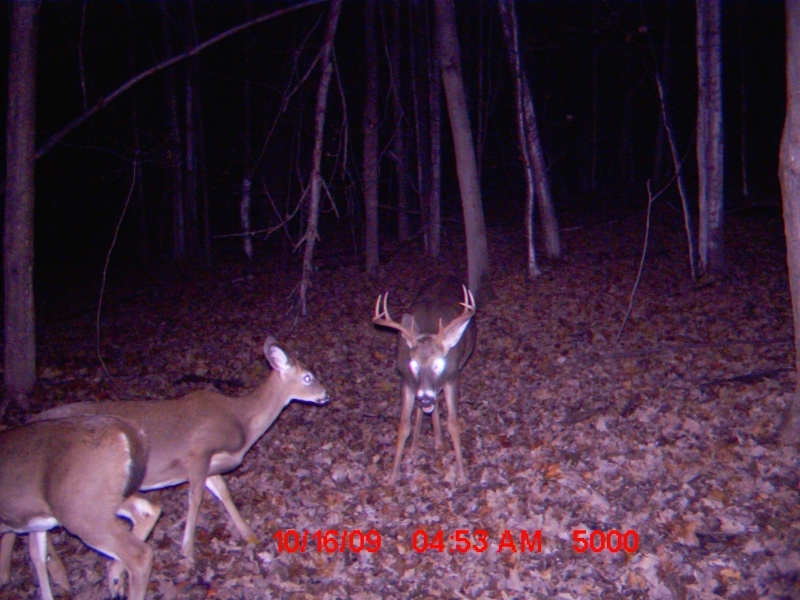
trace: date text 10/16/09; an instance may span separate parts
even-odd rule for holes
[[[292,529],[278,531],[272,536],[277,542],[279,552],[305,552],[309,549],[328,553],[349,551],[374,553],[380,550],[382,542],[381,534],[373,529],[365,533],[359,530],[318,530],[312,533],[307,530],[299,531]],[[419,553],[430,551],[456,553],[476,552],[481,553],[489,550],[489,532],[481,529],[474,530],[458,529],[448,534],[443,529],[430,533],[418,528],[411,536],[412,549]],[[639,545],[638,533],[632,529],[623,533],[616,530],[602,531],[572,530],[573,548],[574,552],[637,552]],[[497,544],[497,552],[542,552],[542,537],[541,530],[530,532],[522,530],[516,533],[509,530],[504,530]]]

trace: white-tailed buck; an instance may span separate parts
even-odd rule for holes
[[[35,423],[0,433],[0,534],[4,535],[0,549],[0,584],[9,583],[12,544],[17,533],[28,533],[30,555],[36,571],[41,597],[45,600],[53,599],[48,576],[48,569],[56,582],[69,592],[70,586],[63,565],[55,554],[46,533],[59,524],[92,548],[115,559],[109,569],[109,588],[113,596],[122,596],[122,571],[127,570],[129,578],[129,600],[144,600],[153,558],[152,550],[144,542],[160,514],[160,508],[134,493],[143,479],[147,458],[147,443],[144,434],[131,423],[110,416],[87,416]],[[133,524],[133,530],[129,529],[118,517],[128,518]]]
[[[247,396],[235,398],[210,390],[195,391],[179,399],[156,401],[126,401],[102,403],[79,403],[60,406],[40,414],[36,418],[56,418],[89,413],[115,415],[131,420],[144,430],[149,439],[150,451],[146,474],[139,490],[152,490],[189,482],[189,503],[181,551],[186,558],[193,559],[195,528],[205,486],[222,502],[238,531],[249,542],[258,542],[255,533],[245,522],[232,500],[222,474],[239,467],[245,454],[272,424],[284,408],[293,400],[322,404],[328,402],[329,397],[325,389],[301,362],[290,359],[274,338],[268,337],[262,350],[274,371]]]
[[[418,407],[411,449],[412,456],[417,450],[422,413],[432,414],[433,420],[435,449],[440,449],[442,445],[440,422],[436,398],[443,389],[448,412],[447,426],[454,445],[458,483],[466,482],[463,465],[457,409],[459,394],[459,372],[471,354],[475,343],[475,327],[470,325],[476,309],[475,301],[471,292],[463,285],[463,311],[455,301],[458,283],[450,279],[437,281],[421,290],[400,323],[393,320],[388,311],[388,293],[378,297],[373,322],[378,325],[395,329],[400,332],[397,347],[397,368],[402,377],[402,408],[394,461],[389,483],[395,483],[398,474],[402,453],[410,431],[410,423],[413,407]]]

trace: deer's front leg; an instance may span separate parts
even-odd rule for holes
[[[411,428],[410,424],[411,416],[415,403],[415,397],[413,392],[407,385],[402,384],[402,397],[401,419],[398,431],[396,451],[393,467],[389,480],[390,484],[395,482],[397,477],[403,450]]]
[[[423,418],[423,412],[418,405],[415,411],[415,416],[414,433],[413,433],[411,449],[410,453],[410,457],[414,457],[418,449],[418,445],[419,435]]]
[[[205,483],[206,487],[223,504],[237,529],[242,537],[249,543],[258,543],[258,539],[256,535],[243,519],[232,499],[226,483],[221,475],[215,475],[207,478]]]
[[[432,423],[434,431],[434,448],[440,451],[443,445],[441,431],[439,411],[438,407],[438,403],[434,403],[434,410],[432,414]]]
[[[455,449],[457,473],[457,484],[464,484],[467,480],[464,472],[460,436],[460,427],[458,422],[457,409],[457,403],[459,396],[459,389],[458,380],[454,379],[447,383],[444,388],[444,393],[448,411],[447,426]]]

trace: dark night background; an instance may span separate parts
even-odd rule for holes
[[[693,136],[696,95],[693,2],[519,2],[518,9],[523,58],[534,93],[556,206],[563,226],[576,215],[601,219],[643,207],[646,179],[662,185],[672,168],[671,163],[654,164],[659,115],[652,73],[656,59],[667,86],[668,104],[691,192],[695,191]],[[293,69],[302,74],[316,53],[326,6],[322,3],[261,24],[206,49],[197,60],[206,159],[201,169],[208,190],[214,255],[238,256],[240,239],[217,237],[239,231],[238,202],[242,174],[260,154],[254,181],[253,230],[275,224],[273,201],[281,212],[296,201],[309,166],[315,74],[290,100],[262,154],[265,136],[277,117]],[[166,182],[169,170],[165,70],[148,78],[78,128],[37,162],[36,231],[36,269],[40,277],[54,267],[100,265],[122,210],[131,179],[132,145],[131,101],[137,101],[142,152],[138,184],[144,186],[145,206],[130,203],[113,263],[140,262],[145,241],[152,261],[170,258],[170,207]],[[37,138],[40,144],[83,111],[78,64],[83,55],[88,106],[135,74],[165,59],[164,28],[175,53],[232,26],[282,6],[272,2],[194,2],[194,19],[189,21],[184,3],[124,2],[86,4],[83,39],[79,49],[82,2],[45,2],[42,6],[39,39]],[[723,64],[727,211],[753,203],[778,205],[777,153],[784,111],[784,49],[783,4],[778,2],[726,2],[723,9]],[[524,191],[517,148],[512,86],[495,9],[490,2],[463,2],[458,5],[462,58],[476,136],[478,118],[488,119],[481,166],[484,207],[489,225],[519,223],[524,211]],[[360,171],[364,55],[363,8],[360,2],[345,2],[336,38],[337,77],[329,97],[325,173],[338,213],[325,202],[320,253],[336,250],[354,258],[363,248],[363,208]],[[458,218],[459,208],[448,129],[444,129],[444,213]],[[382,149],[390,137],[385,50],[381,50]],[[393,205],[393,171],[390,155],[383,153],[381,205]],[[244,144],[244,82],[249,82],[252,129],[250,149]],[[394,212],[381,211],[383,241],[392,240]],[[743,133],[750,196],[742,197],[741,165]],[[260,246],[260,260],[269,259],[285,240]],[[416,40],[406,20],[400,37],[405,49]],[[1,39],[7,44],[7,14],[4,10]],[[401,75],[408,93],[410,72],[405,63]],[[186,62],[174,68],[180,86]],[[596,101],[597,131],[593,145],[593,106]],[[386,28],[391,11],[381,10],[381,22]],[[288,229],[296,241],[298,223]]]
[[[77,401],[162,400],[209,388],[238,398],[270,374],[261,348],[268,333],[312,368],[332,397],[327,405],[290,404],[225,481],[258,543],[242,541],[219,502],[206,495],[199,513],[194,566],[178,557],[188,497],[185,485],[146,493],[164,509],[148,541],[155,554],[147,598],[193,600],[446,598],[703,599],[800,599],[800,457],[796,445],[776,443],[779,418],[795,396],[794,337],[778,174],[778,152],[786,105],[784,3],[730,0],[722,3],[726,274],[692,281],[680,200],[673,181],[647,218],[647,180],[655,193],[669,182],[674,167],[660,139],[659,105],[652,73],[659,66],[693,212],[697,210],[695,1],[516,1],[523,63],[531,84],[561,235],[562,259],[540,258],[541,277],[526,276],[525,185],[517,141],[514,91],[495,3],[486,0],[456,2],[463,73],[478,152],[494,297],[478,303],[476,349],[462,372],[458,410],[468,482],[457,486],[451,437],[436,450],[426,416],[415,459],[404,455],[397,484],[388,484],[401,408],[393,334],[372,325],[376,297],[386,292],[395,317],[432,275],[463,276],[467,255],[451,133],[442,101],[442,250],[436,259],[425,256],[416,191],[410,197],[411,240],[398,241],[398,178],[392,141],[395,122],[389,85],[393,3],[378,4],[381,268],[366,276],[362,166],[365,83],[365,3],[344,0],[335,40],[335,72],[329,93],[322,172],[326,185],[306,316],[296,310],[305,208],[269,236],[258,233],[252,263],[243,252],[239,208],[243,175],[253,172],[251,229],[273,229],[299,202],[310,176],[318,66],[304,79],[322,44],[329,4],[323,1],[250,28],[142,81],[71,132],[37,161],[35,219],[36,383],[26,402],[11,402],[3,423],[17,425],[39,410]],[[42,2],[38,40],[37,139],[38,146],[129,79],[172,56],[232,27],[291,5],[274,1],[97,1]],[[179,260],[173,242],[173,177],[180,164],[169,107],[171,85],[182,118],[186,77],[192,75],[201,113],[200,195],[207,193],[211,256],[192,248]],[[433,8],[430,0],[400,1],[400,82],[411,143],[408,179],[417,182],[411,59],[426,41],[420,19]],[[59,528],[51,532],[77,598],[105,599],[105,559]],[[379,552],[282,552],[275,543],[283,531],[378,531],[384,542]],[[416,530],[451,532],[486,530],[492,543],[487,553],[414,552],[411,539]],[[641,542],[635,552],[577,553],[570,542],[579,530],[634,532]],[[0,587],[0,600],[39,598],[24,544],[16,544],[9,585]],[[496,545],[503,532],[541,531],[541,552],[501,552]],[[9,2],[0,13],[0,106],[6,108]],[[129,194],[137,137],[140,150],[135,188],[103,280],[103,267]]]

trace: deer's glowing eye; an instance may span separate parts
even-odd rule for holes
[[[415,377],[418,376],[419,372],[419,363],[415,360],[412,359],[409,363],[409,368]]]
[[[303,378],[303,380],[304,384],[309,385],[313,380],[313,378],[311,374],[305,374]]]
[[[433,362],[432,367],[434,371],[439,376],[443,371],[445,367],[446,363],[445,358],[441,357],[437,357]]]

